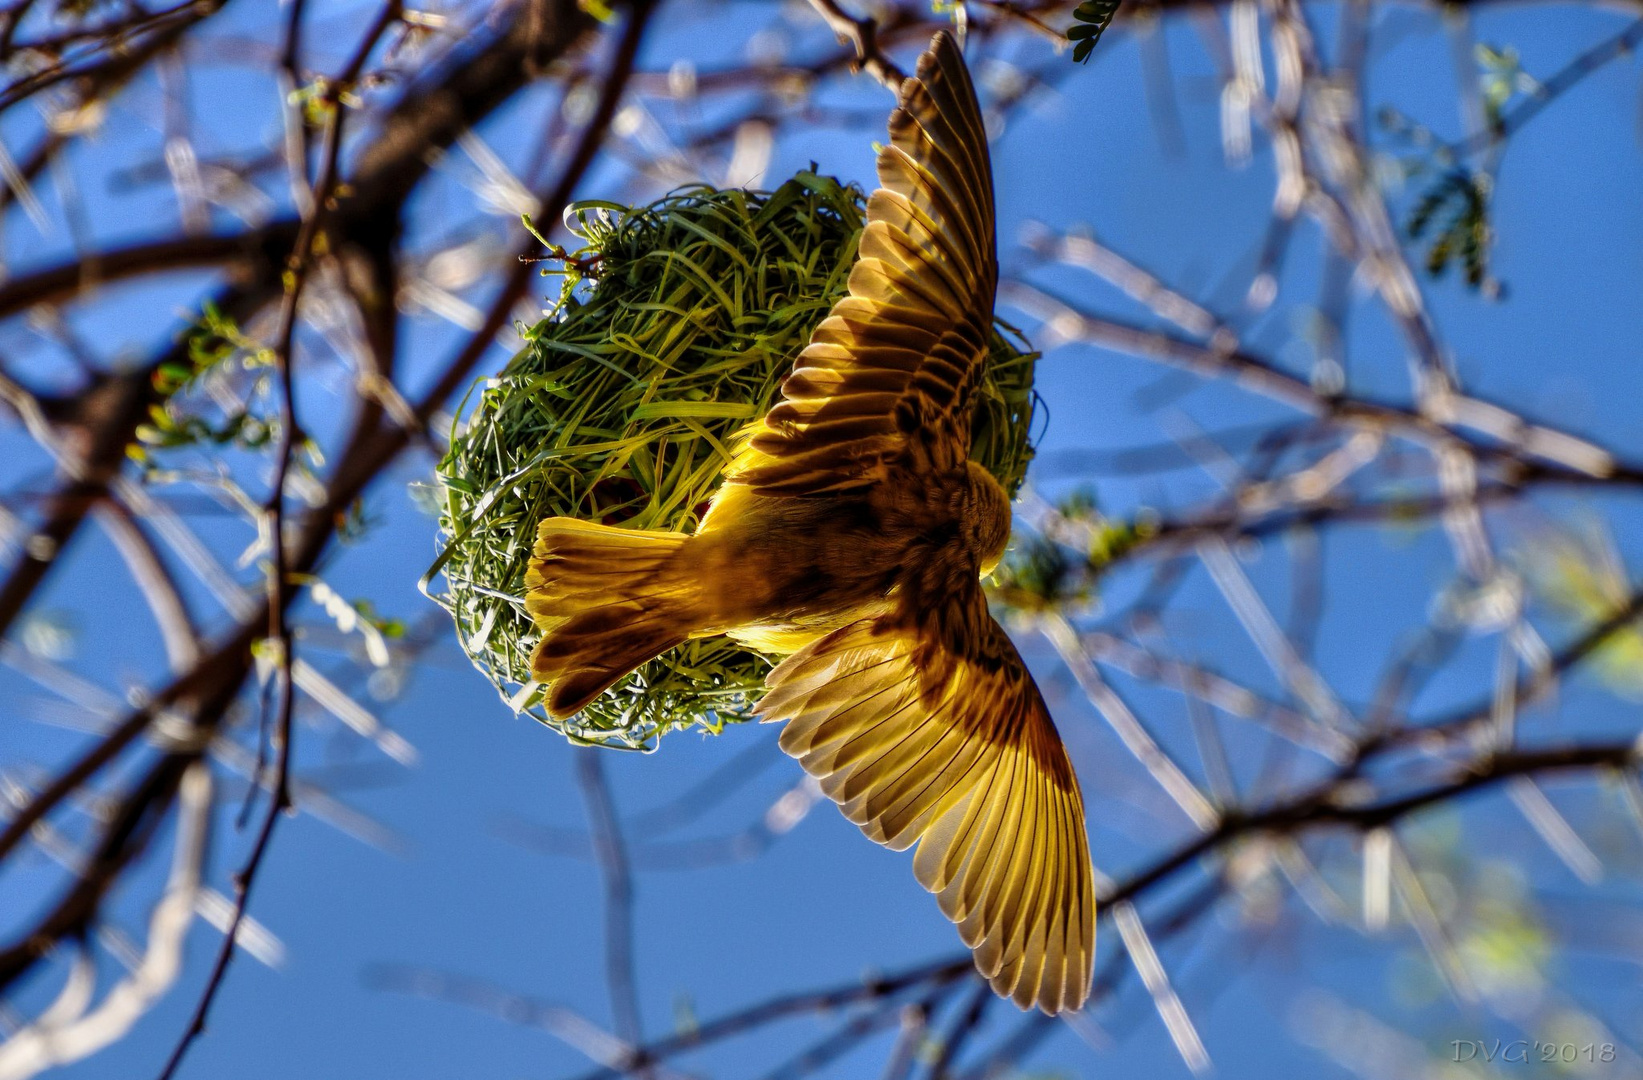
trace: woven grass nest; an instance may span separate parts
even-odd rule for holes
[[[692,187],[636,209],[603,202],[578,203],[566,215],[585,245],[563,259],[563,295],[550,316],[524,332],[526,346],[498,376],[484,381],[467,419],[459,420],[437,472],[442,482],[439,557],[425,582],[442,573],[446,592],[432,595],[452,614],[462,648],[511,706],[577,741],[645,749],[670,730],[697,725],[712,731],[747,717],[771,662],[724,638],[694,640],[643,666],[575,717],[561,722],[546,715],[528,662],[539,631],[523,609],[523,581],[539,521],[558,514],[644,529],[693,530],[705,513],[737,431],[767,411],[809,335],[845,290],[865,212],[862,189],[803,172],[772,193]],[[1014,329],[998,324],[974,419],[972,454],[1014,495],[1031,460],[1034,355]]]

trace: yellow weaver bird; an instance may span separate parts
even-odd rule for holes
[[[776,406],[744,432],[704,520],[694,535],[622,529],[561,517],[542,521],[527,578],[527,609],[545,631],[531,661],[553,716],[570,717],[640,664],[693,637],[724,635],[786,659],[770,673],[757,713],[764,721],[787,721],[779,741],[869,838],[896,850],[918,843],[914,872],[958,929],[995,992],[1050,1014],[1081,1007],[1089,993],[1094,951],[1093,878],[1078,782],[1039,692],[1006,634],[990,615],[979,580],[1002,558],[1012,523],[1008,496],[988,471],[969,459],[971,395],[988,351],[997,279],[994,197],[983,119],[961,53],[950,35],[940,32],[900,90],[847,290],[801,353]]]

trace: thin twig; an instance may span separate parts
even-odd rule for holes
[[[300,429],[296,412],[293,344],[302,294],[309,276],[310,260],[338,177],[344,112],[340,102],[333,101],[324,138],[324,159],[312,211],[304,224],[291,260],[274,349],[275,366],[279,377],[281,409],[280,437],[267,509],[272,561],[268,604],[269,622],[268,639],[278,651],[280,700],[271,738],[274,751],[274,776],[270,801],[251,851],[235,878],[234,911],[214,965],[187,1026],[160,1073],[159,1080],[171,1080],[195,1040],[204,1033],[209,1012],[234,957],[237,932],[245,916],[251,893],[278,821],[292,805],[290,784],[295,696],[293,637],[287,615],[291,600],[290,560],[285,529],[287,482]],[[399,0],[390,0],[388,7],[397,8]]]
[[[607,1080],[694,1049],[751,1031],[785,1017],[833,1011],[844,1007],[893,998],[912,988],[956,980],[974,971],[974,963],[968,955],[924,965],[895,974],[851,982],[838,987],[778,996],[640,1047],[619,1066],[589,1072],[578,1080]]]

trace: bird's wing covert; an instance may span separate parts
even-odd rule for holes
[[[1070,762],[1036,686],[1009,639],[989,614],[978,583],[924,630],[896,612],[852,623],[793,654],[771,673],[758,712],[764,720],[787,720],[780,742],[870,839],[900,851],[918,842],[914,871],[974,952],[976,965],[998,993],[1051,1014],[1081,1007],[1089,991],[1093,963],[1095,902],[1081,795]],[[954,631],[967,624],[968,634],[933,631],[938,620]]]
[[[951,36],[942,31],[919,60],[915,76],[905,79],[889,123],[890,142],[878,152],[879,188],[872,195],[847,293],[818,327],[785,383],[781,400],[749,430],[727,472],[727,479],[776,495],[811,495],[863,486],[882,478],[891,463],[918,470],[955,468],[968,457],[970,397],[987,352],[997,281],[994,204],[989,154],[978,102],[960,51]]]

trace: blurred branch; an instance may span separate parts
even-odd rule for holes
[[[126,506],[117,500],[107,500],[102,503],[102,517],[105,528],[126,562],[132,576],[143,593],[157,625],[174,671],[184,671],[199,659],[199,634],[191,614],[174,578],[141,524]]]
[[[697,1048],[753,1031],[796,1015],[825,1014],[854,1006],[875,1006],[810,1050],[832,1051],[846,1037],[860,1031],[863,1035],[894,1019],[894,1004],[915,988],[926,988],[926,994],[910,1007],[929,1011],[952,990],[969,984],[977,988],[958,1015],[949,1034],[973,1031],[981,1016],[975,1014],[977,1001],[992,998],[991,991],[975,973],[973,960],[967,954],[941,962],[820,991],[778,996],[638,1048],[621,1062],[582,1075],[576,1080],[611,1080]],[[1168,937],[1197,921],[1227,890],[1224,878],[1216,876],[1171,905],[1153,927],[1154,936]],[[1057,1020],[1035,1013],[1025,1024],[1026,1030],[1006,1041],[990,1061],[1013,1061],[1054,1028]],[[1091,1001],[1105,1000],[1116,989],[1129,967],[1126,954],[1118,950],[1100,965],[1094,979]],[[982,1066],[966,1074],[966,1080],[995,1075]],[[955,1064],[956,1050],[946,1064]]]
[[[817,1072],[856,1048],[868,1038],[899,1022],[905,1009],[926,1013],[933,1009],[953,991],[955,984],[937,984],[919,1000],[900,1009],[889,1003],[880,1003],[847,1020],[835,1029],[767,1072],[760,1075],[760,1080],[794,1080]]]
[[[1466,140],[1451,148],[1461,154],[1475,153],[1498,145],[1515,134],[1560,97],[1585,79],[1613,61],[1632,55],[1643,42],[1643,17],[1618,33],[1581,53],[1551,76],[1537,81],[1535,89],[1519,104],[1503,113],[1493,127],[1476,131]]]
[[[938,1040],[939,1050],[931,1064],[928,1075],[930,1080],[949,1080],[952,1067],[968,1042],[975,1036],[983,1023],[989,1008],[997,1002],[998,998],[986,982],[976,979],[970,995]]]
[[[742,787],[784,758],[769,738],[750,739],[748,744],[679,795],[660,804],[634,814],[628,819],[629,827],[648,836],[653,836],[676,830],[694,822]]]
[[[921,1002],[902,1006],[899,1012],[899,1020],[901,1029],[888,1057],[880,1080],[905,1080],[910,1073],[927,1037],[929,1016],[929,1011]]]
[[[1590,625],[1569,643],[1554,653],[1550,661],[1534,672],[1515,681],[1514,699],[1520,709],[1544,697],[1556,688],[1562,676],[1573,670],[1643,618],[1643,589],[1637,589],[1608,615]],[[1462,745],[1481,728],[1495,722],[1494,697],[1492,693],[1486,700],[1421,724],[1384,727],[1361,743],[1357,755],[1360,762],[1384,751],[1409,745],[1435,747]]]
[[[10,40],[10,25],[7,30],[6,51],[0,51],[0,59],[21,48],[47,55],[59,53],[83,42],[87,47],[42,69],[18,78],[0,92],[0,112],[52,86],[71,79],[100,81],[108,85],[122,82],[163,51],[172,47],[190,30],[217,13],[227,0],[185,0],[177,5],[155,12],[138,11],[122,22],[87,31],[72,32],[56,37],[21,43]]]
[[[600,751],[596,748],[581,748],[575,756],[577,781],[583,795],[593,835],[595,857],[605,883],[604,915],[606,931],[606,978],[617,1036],[630,1045],[637,1045],[642,1034],[633,955],[632,882],[619,821],[604,774]]]
[[[648,871],[679,871],[748,861],[759,856],[800,823],[821,799],[820,788],[808,777],[787,788],[757,815],[750,825],[730,833],[672,842],[651,841],[624,848],[633,869]],[[599,837],[509,817],[497,823],[496,834],[527,849],[543,854],[601,862]],[[648,814],[632,818],[630,829],[650,835],[666,832],[667,828],[645,829],[638,822]]]
[[[1263,698],[1247,687],[1213,671],[1149,651],[1142,646],[1109,633],[1094,631],[1079,633],[1079,641],[1095,662],[1116,668],[1144,681],[1157,682],[1203,701],[1228,714],[1247,719],[1333,760],[1346,760],[1354,746],[1347,736],[1320,726],[1303,713]]]
[[[632,1047],[568,1007],[509,993],[479,980],[396,965],[376,965],[364,971],[363,982],[369,987],[464,1005],[491,1013],[510,1023],[544,1030],[593,1061],[608,1064],[618,1063],[632,1053]],[[659,1067],[654,1073],[658,1080],[674,1080],[682,1075]]]
[[[630,1074],[694,1048],[724,1040],[790,1016],[829,1012],[849,1006],[895,998],[911,988],[951,983],[973,972],[973,963],[967,955],[958,959],[914,968],[892,975],[866,979],[834,988],[777,996],[761,1003],[700,1024],[692,1028],[638,1047],[618,1065],[589,1072],[578,1080],[602,1080]]]
[[[74,417],[71,432],[63,432],[64,454],[59,466],[64,482],[45,507],[44,523],[32,532],[16,565],[0,587],[0,638],[4,636],[54,566],[91,508],[105,494],[108,484],[126,463],[125,450],[138,424],[147,418],[148,407],[154,398],[148,369],[138,369],[130,374],[109,377],[94,385],[77,404],[81,414]]]
[[[128,976],[105,994],[100,1006],[87,1012],[83,1007],[67,1014],[52,1008],[21,1030],[11,1032],[0,1048],[0,1076],[27,1076],[44,1069],[84,1059],[123,1037],[173,984],[181,973],[184,940],[194,920],[201,891],[201,878],[209,843],[212,786],[209,768],[197,762],[183,779],[172,863],[162,895],[150,916],[147,945]],[[91,961],[84,951],[77,963],[89,969]],[[63,991],[66,998],[75,981],[73,976]]]
[[[849,42],[854,46],[856,57],[855,68],[866,72],[893,92],[898,94],[906,75],[896,64],[880,51],[878,40],[878,23],[872,18],[858,18],[847,14],[835,0],[810,0],[811,6],[842,42]]]
[[[237,234],[175,237],[82,254],[59,264],[17,275],[0,284],[0,317],[14,315],[35,306],[83,298],[102,285],[153,274],[192,269],[219,268],[243,274],[283,263],[299,232],[299,223],[291,218]]]

